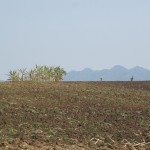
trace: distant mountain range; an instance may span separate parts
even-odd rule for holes
[[[63,77],[63,80],[66,81],[101,81],[99,80],[108,81],[129,81],[133,75],[133,80],[138,81],[146,80],[150,80],[150,70],[148,70],[142,67],[137,66],[133,68],[129,69],[126,68],[122,66],[118,65],[117,65],[110,69],[97,70],[93,70],[89,68],[86,68],[81,71],[72,71],[68,72],[66,76]]]

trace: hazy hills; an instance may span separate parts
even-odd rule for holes
[[[129,69],[126,68],[122,66],[117,65],[110,69],[97,70],[93,70],[89,68],[86,68],[81,71],[72,71],[68,72],[66,76],[62,79],[65,81],[100,81],[102,77],[103,82],[104,81],[129,81],[132,76],[133,76],[134,80],[150,80],[150,70],[148,70],[144,68],[137,66],[133,68]]]

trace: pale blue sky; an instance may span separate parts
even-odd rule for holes
[[[150,69],[150,4],[150,0],[0,0],[0,52],[1,56],[0,61],[0,79],[3,79],[5,74],[11,69],[17,69],[26,67],[31,69],[35,64],[42,65],[52,65],[56,66],[59,65],[68,71],[73,70],[81,70],[87,67],[97,70],[105,68],[110,68],[116,65],[123,65],[124,67],[131,68],[138,65]]]

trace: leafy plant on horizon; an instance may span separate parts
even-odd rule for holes
[[[54,70],[54,81],[58,81],[62,80],[63,75],[67,74],[66,73],[65,71],[58,66],[59,67],[55,67]]]
[[[8,76],[8,80],[13,81],[19,81],[19,74],[15,69],[14,71],[10,70]]]
[[[28,71],[25,69],[27,68],[23,69],[19,69],[18,71],[14,70],[16,71],[10,71],[8,75],[8,80],[13,81],[54,81],[56,82],[61,81],[63,76],[66,75],[66,71],[62,68],[60,68],[60,66],[55,67],[51,66],[50,67],[46,66],[40,66],[36,65],[35,68]]]
[[[26,68],[22,68],[24,69],[19,69],[19,79],[22,81],[26,80],[27,74]]]

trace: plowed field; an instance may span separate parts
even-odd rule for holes
[[[6,82],[0,83],[0,149],[20,150],[21,149],[29,149],[49,150],[47,149],[60,150],[62,149],[67,150],[96,150],[94,149],[102,150],[113,149],[150,150],[150,82],[146,81],[144,82],[63,82],[53,83],[55,82],[45,83],[19,82]]]

